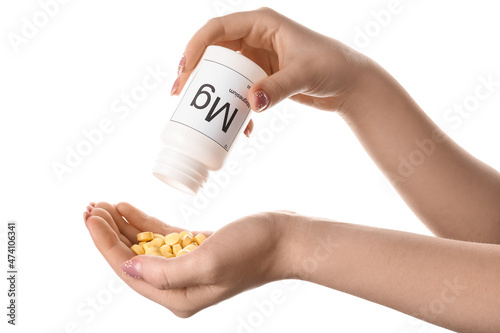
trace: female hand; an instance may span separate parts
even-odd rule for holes
[[[288,250],[284,251],[283,246],[286,242],[287,234],[283,226],[285,213],[261,213],[242,218],[226,226],[214,233],[203,231],[208,238],[195,250],[179,257],[167,258],[157,256],[135,255],[129,248],[136,240],[137,233],[148,231],[164,234],[179,232],[183,229],[168,225],[144,213],[128,203],[120,203],[115,206],[103,202],[88,206],[83,218],[97,248],[117,274],[132,288],[142,295],[164,306],[180,317],[189,317],[202,309],[219,302],[245,290],[285,277],[289,264],[287,259],[291,257]]]
[[[296,101],[322,110],[339,111],[356,89],[360,75],[368,66],[372,66],[372,61],[368,58],[338,41],[313,31],[268,8],[263,8],[253,11],[241,12],[211,19],[194,35],[187,45],[184,55],[179,65],[179,76],[172,89],[172,94],[179,94],[207,46],[213,44],[223,46],[238,51],[261,66],[270,76],[254,84],[249,92],[249,99],[252,109],[258,112],[262,111],[289,97]],[[245,132],[248,135],[254,125],[250,123]]]

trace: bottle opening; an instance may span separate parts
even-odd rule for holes
[[[172,178],[163,174],[156,172],[153,171],[154,176],[155,176],[163,182],[178,190],[179,190],[187,194],[194,195],[196,194],[199,188],[195,189],[184,184],[179,181]]]
[[[153,174],[159,179],[165,183],[187,194],[195,195],[206,181],[209,175],[207,167],[203,164],[181,153],[171,149],[168,147],[164,147],[160,153],[153,169]]]

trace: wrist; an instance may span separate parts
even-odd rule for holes
[[[378,99],[379,94],[385,95],[389,86],[388,73],[374,61],[367,57],[365,61],[357,63],[352,69],[350,74],[353,78],[347,90],[337,113],[348,123],[355,123],[364,118],[374,110],[373,105],[374,99]]]
[[[284,222],[284,245],[282,249],[283,253],[282,257],[286,265],[285,271],[287,275],[285,278],[297,279],[316,283],[321,282],[321,276],[325,277],[325,267],[333,267],[338,260],[339,250],[341,246],[345,232],[345,228],[351,225],[327,219],[306,216],[293,213],[280,216]]]
[[[311,218],[289,211],[276,211],[271,213],[273,219],[279,234],[274,259],[275,275],[273,280],[290,279],[302,279],[302,267],[301,269],[302,258],[306,255],[307,245],[307,241],[312,223]]]

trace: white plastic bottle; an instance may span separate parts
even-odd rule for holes
[[[246,57],[230,49],[213,45],[208,46],[197,66],[186,83],[180,97],[179,103],[173,115],[162,133],[162,140],[164,144],[153,169],[153,174],[164,182],[186,193],[196,194],[208,177],[210,172],[221,168],[227,156],[235,144],[236,139],[245,129],[250,119],[251,108],[247,98],[249,90],[252,84],[268,76],[263,69]]]

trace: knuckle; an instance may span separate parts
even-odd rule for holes
[[[189,293],[185,290],[184,298],[184,302],[177,302],[171,306],[166,307],[176,316],[180,318],[187,318],[191,317],[206,307],[207,305],[202,304],[198,298],[199,294],[197,293]]]
[[[281,99],[285,97],[287,89],[288,83],[287,85],[287,80],[286,80],[282,78],[281,80],[270,80],[269,84],[270,84],[272,88],[276,93],[278,98]]]
[[[258,11],[262,11],[264,13],[269,14],[267,15],[276,14],[276,11],[275,11],[269,7],[263,6],[258,9]]]
[[[212,17],[214,18],[210,18],[206,23],[206,26],[209,27],[217,28],[222,25],[221,18],[222,17]]]
[[[276,211],[287,215],[297,215],[297,212],[289,210],[278,210]]]
[[[208,30],[212,30],[216,31],[218,36],[223,38],[225,36],[226,32],[225,33],[224,17],[214,17],[210,19],[209,19],[206,24],[205,26]]]
[[[171,310],[173,314],[180,318],[182,318],[184,319],[192,317],[196,312],[192,310]]]
[[[208,19],[206,23],[206,25],[211,25],[218,24],[219,17],[213,17],[209,19]]]
[[[287,223],[299,215],[299,214],[294,211],[286,210],[276,210],[278,211],[271,212],[270,215],[269,221],[273,223],[279,223],[279,221],[286,221]]]
[[[268,223],[273,221],[275,217],[274,218],[275,212],[273,211],[262,211],[253,214],[249,216],[255,220],[255,222],[259,222],[260,221],[264,223]]]

